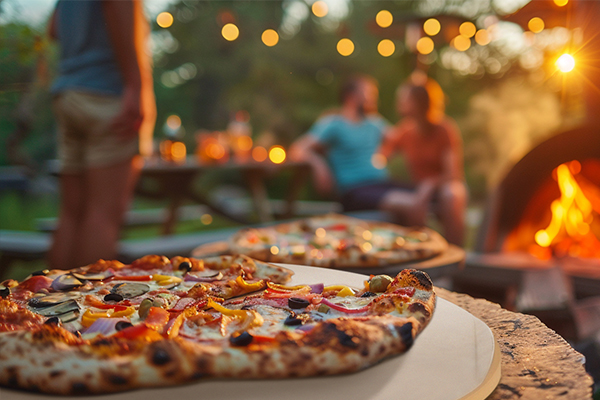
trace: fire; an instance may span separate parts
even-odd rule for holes
[[[594,218],[594,206],[586,196],[575,177],[581,169],[581,164],[576,161],[572,162],[558,166],[554,171],[561,195],[560,197],[552,202],[550,207],[552,215],[549,225],[544,229],[538,230],[535,234],[535,241],[539,246],[550,250],[557,255],[566,255],[588,257],[600,257],[600,242],[591,228]]]

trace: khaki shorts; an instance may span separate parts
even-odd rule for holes
[[[53,100],[53,107],[58,126],[58,153],[61,172],[74,173],[89,168],[110,166],[132,159],[138,152],[138,138],[124,139],[113,134],[110,128],[111,121],[119,112],[121,108],[121,100],[120,96],[100,95],[77,91],[64,91]]]

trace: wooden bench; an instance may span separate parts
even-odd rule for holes
[[[149,239],[130,239],[120,241],[117,259],[125,263],[129,263],[136,259],[148,254],[159,254],[171,257],[177,255],[189,255],[193,249],[202,244],[225,240],[240,228],[228,228],[216,230],[210,230],[194,233],[163,236]],[[7,271],[11,263],[18,260],[29,261],[41,260],[46,256],[51,244],[51,234],[47,233],[0,230],[0,276]]]

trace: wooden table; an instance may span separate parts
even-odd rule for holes
[[[584,366],[585,358],[571,347],[563,338],[547,327],[537,317],[508,311],[493,303],[436,287],[438,295],[443,298],[461,307],[480,319],[490,327],[500,347],[502,355],[502,376],[499,384],[487,400],[524,399],[591,399],[593,380],[586,372]]]
[[[222,164],[215,164],[205,165],[198,162],[196,157],[189,157],[182,163],[167,162],[157,158],[146,161],[141,172],[141,176],[136,189],[136,194],[153,199],[169,199],[169,210],[168,217],[163,226],[163,234],[172,233],[177,217],[178,210],[185,200],[190,200],[197,203],[206,205],[213,212],[243,224],[250,223],[247,219],[238,215],[233,215],[221,206],[210,201],[207,197],[207,193],[194,187],[195,180],[205,173],[221,171],[234,171],[240,174],[251,194],[253,205],[258,217],[259,222],[268,222],[274,219],[268,203],[268,196],[265,183],[269,177],[289,170],[293,173],[288,186],[284,217],[291,217],[294,213],[294,204],[309,172],[309,164],[287,161],[281,164],[275,164],[269,161],[260,162],[250,161],[242,163],[232,161]],[[148,186],[148,180],[154,181]]]

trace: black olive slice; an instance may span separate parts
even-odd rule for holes
[[[55,316],[48,318],[44,323],[44,324],[51,325],[60,325],[61,321],[57,316]]]
[[[238,335],[231,335],[229,340],[232,345],[235,346],[245,346],[249,345],[252,341],[253,340],[253,336],[247,332],[244,332]]]
[[[72,311],[79,311],[79,306],[75,300],[69,300],[52,306],[40,308],[33,310],[38,314],[49,317],[52,316],[59,316],[68,313]]]
[[[112,301],[119,302],[123,300],[124,298],[121,294],[115,293],[110,293],[104,296],[104,301]]]
[[[142,295],[146,293],[150,290],[150,286],[146,284],[142,283],[132,282],[133,283],[126,282],[128,283],[122,283],[115,286],[110,292],[121,295],[125,299],[133,298]]]
[[[115,326],[116,331],[120,331],[127,328],[131,327],[134,325],[130,322],[126,321],[120,321],[116,323]]]
[[[376,293],[370,292],[371,291],[367,291],[363,293],[360,297],[362,297],[363,298],[376,296]]]
[[[288,306],[292,309],[302,309],[308,307],[309,304],[310,306],[310,301],[300,298],[292,297],[288,299]]]
[[[51,285],[52,289],[59,291],[64,291],[73,289],[83,285],[83,283],[78,279],[71,275],[65,274],[66,275],[61,275],[54,279]]]
[[[10,289],[11,288],[3,287],[4,288],[0,289],[0,297],[5,298],[9,296],[11,292]]]
[[[184,271],[184,272],[188,272],[192,270],[192,268],[191,263],[187,261],[184,261],[179,264],[178,269]]]
[[[43,270],[40,270],[32,272],[31,275],[34,276],[46,276],[49,272],[48,268]]]
[[[284,322],[284,325],[289,326],[297,326],[302,324],[302,320],[298,318],[294,315],[289,315]]]

